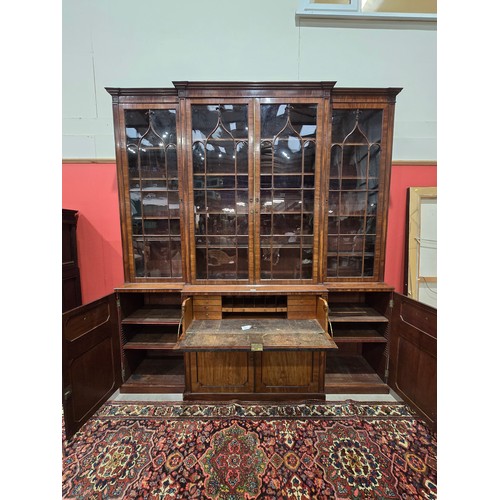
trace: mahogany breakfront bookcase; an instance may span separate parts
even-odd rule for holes
[[[104,323],[104,318],[118,318],[111,330],[121,332],[117,342],[111,332],[105,347],[114,360],[107,379],[126,393],[180,392],[189,400],[275,400],[324,399],[326,393],[388,393],[389,347],[394,290],[383,282],[394,112],[397,88],[336,88],[334,82],[174,82],[172,88],[108,88],[113,104],[125,278],[125,284],[117,289],[115,304],[101,304],[76,325]],[[67,398],[73,397],[74,387],[67,390]]]

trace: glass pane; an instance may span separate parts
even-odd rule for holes
[[[358,277],[362,275],[362,265],[363,259],[360,257],[347,257],[339,256],[338,261],[338,276],[343,277]]]
[[[363,252],[364,244],[364,237],[361,235],[342,235],[338,236],[332,236],[328,239],[332,238],[333,247],[336,248],[339,253],[357,253],[361,254]]]
[[[370,147],[369,165],[368,172],[369,189],[378,189],[379,170],[380,160],[380,154],[381,150],[380,145],[375,144]]]
[[[316,157],[316,146],[315,142],[311,141],[306,141],[303,145],[303,159],[304,163],[303,172],[306,173],[314,173],[315,169]]]
[[[272,189],[273,185],[272,186],[273,179],[271,175],[261,175],[260,182],[260,186],[262,190],[267,189]]]
[[[303,213],[313,213],[314,207],[314,190],[293,190],[295,191],[261,190],[261,213],[278,213],[282,212]]]
[[[338,257],[336,256],[328,256],[327,259],[327,272],[328,276],[337,276],[338,266]]]
[[[368,153],[368,145],[345,145],[343,148],[341,174],[342,179],[360,179],[365,181],[367,177]]]
[[[140,239],[133,237],[133,253],[135,269],[136,276],[144,277],[144,242],[142,238]]]
[[[125,110],[125,119],[129,183],[129,196],[133,238],[132,243],[136,277],[153,277],[180,278],[182,274],[180,233],[180,219],[176,125],[176,112],[172,109],[159,110],[158,109]]]
[[[340,215],[364,215],[367,207],[367,191],[347,191],[340,193],[341,199],[340,211]]]
[[[367,205],[367,213],[370,215],[375,214],[377,213],[378,201],[378,191],[370,191],[368,192]]]
[[[198,173],[205,174],[205,159],[206,153],[204,144],[200,142],[193,143],[193,152],[192,156],[193,166],[193,171],[195,174]],[[195,186],[196,188],[196,183]]]
[[[217,105],[195,105],[191,107],[192,115],[192,132],[193,142],[197,140],[204,140],[211,136],[215,138],[220,137],[223,132],[218,126],[219,118],[219,113],[221,118],[221,123],[234,139],[247,139],[248,135],[248,118],[247,105],[223,104]]]
[[[213,235],[220,234],[227,235],[232,234],[236,234],[236,217],[233,215],[212,215],[207,217],[207,221],[206,232]]]
[[[237,251],[238,258],[237,263],[237,267],[236,271],[237,275],[236,278],[240,280],[249,278],[248,277],[249,260],[248,255],[248,247],[245,247],[239,244]]]
[[[360,131],[366,138],[369,144],[381,143],[381,138],[383,114],[383,110],[377,109],[334,109],[332,119],[332,144],[342,144],[358,125]],[[350,142],[355,142],[355,136],[352,136]]]
[[[375,236],[366,236],[365,239],[364,253],[365,257],[367,256],[374,257],[375,247]]]
[[[146,215],[158,216],[163,215],[168,215],[168,198],[165,192],[148,192],[143,194],[142,204],[143,206],[143,214]]]
[[[369,0],[362,3],[362,12],[385,12],[408,13],[437,13],[437,0],[415,0],[411,1],[407,0],[376,0],[378,1]],[[337,2],[337,0],[328,0],[328,3]],[[323,2],[326,0],[320,0]]]
[[[328,220],[328,233],[331,234],[338,234],[339,230],[339,218],[337,217],[329,217]]]
[[[196,275],[197,279],[248,279],[248,225],[247,216],[238,214],[248,214],[248,126],[247,105],[192,105],[192,126],[193,148],[192,154],[195,215]]]
[[[365,257],[364,262],[364,266],[363,275],[364,277],[368,277],[373,276],[374,272],[374,261],[373,257]]]
[[[329,193],[328,206],[328,213],[330,217],[334,214],[339,214],[340,198],[340,193],[337,191],[330,191]]]
[[[248,175],[248,143],[239,141],[236,146],[236,169],[237,173]]]
[[[237,241],[235,236],[220,236],[208,235],[206,240],[208,244],[209,248],[221,247],[236,246]]]
[[[206,250],[208,262],[207,271],[207,279],[237,279],[237,250],[234,246],[231,248],[210,248]]]
[[[151,218],[143,219],[134,219],[133,230],[133,234],[157,235],[158,236],[170,233],[170,234],[180,236],[180,225],[179,221],[174,220]]]
[[[136,272],[140,272],[142,276],[155,278],[160,277],[176,277],[180,278],[182,275],[182,265],[181,254],[180,237],[175,239],[138,239],[134,238],[133,243]]]
[[[263,280],[274,279],[285,279],[289,280],[300,279],[312,279],[312,247],[306,249],[281,247],[279,248],[269,248],[261,248],[261,277]]]
[[[226,173],[235,173],[236,169],[236,158],[235,145],[232,139],[230,137],[228,140],[208,141],[205,146],[206,150],[206,161],[205,161],[207,173],[213,173],[217,174]]]
[[[302,176],[292,175],[294,176],[288,175],[275,175],[273,179],[274,181],[274,188],[291,188],[300,189],[302,185]]]
[[[339,234],[362,234],[364,231],[364,224],[365,222],[363,217],[341,217],[340,220]]]
[[[239,214],[248,214],[248,191],[237,190],[236,193],[236,212]]]

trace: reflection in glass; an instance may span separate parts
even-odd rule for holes
[[[126,144],[128,166],[130,210],[132,223],[132,245],[136,277],[182,278],[182,263],[181,259],[179,186],[177,156],[176,113],[175,109],[142,109],[140,110],[125,110]]]
[[[194,199],[196,275],[197,279],[210,280],[233,280],[248,279],[248,222],[247,218],[248,210],[248,114],[247,105],[219,104],[221,105],[195,105],[191,106],[192,128],[192,154]]]
[[[157,237],[137,237],[133,236],[133,247],[136,272],[143,276],[149,277],[182,276],[182,271],[181,248],[180,237],[161,238]]]
[[[328,210],[327,259],[327,277],[373,277],[375,253],[375,239],[378,207],[379,169],[381,150],[380,142],[382,127],[383,111],[375,109],[334,109],[332,116],[332,141],[330,163]]]

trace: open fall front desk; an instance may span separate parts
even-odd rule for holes
[[[253,351],[282,350],[321,350],[338,348],[331,337],[327,334],[316,320],[264,319],[194,320],[179,341],[175,348],[184,351],[211,351],[215,349],[224,350]]]

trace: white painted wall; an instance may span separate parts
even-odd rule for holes
[[[170,87],[172,81],[181,80],[302,81],[331,80],[343,87],[405,87],[397,101],[393,159],[398,160],[436,160],[436,31],[393,29],[368,29],[313,27],[298,27],[294,18],[300,0],[144,0],[140,2],[128,0],[64,0],[62,4],[63,26],[62,82],[63,86],[62,115],[62,150],[64,159],[114,159],[111,99],[103,87]]]

